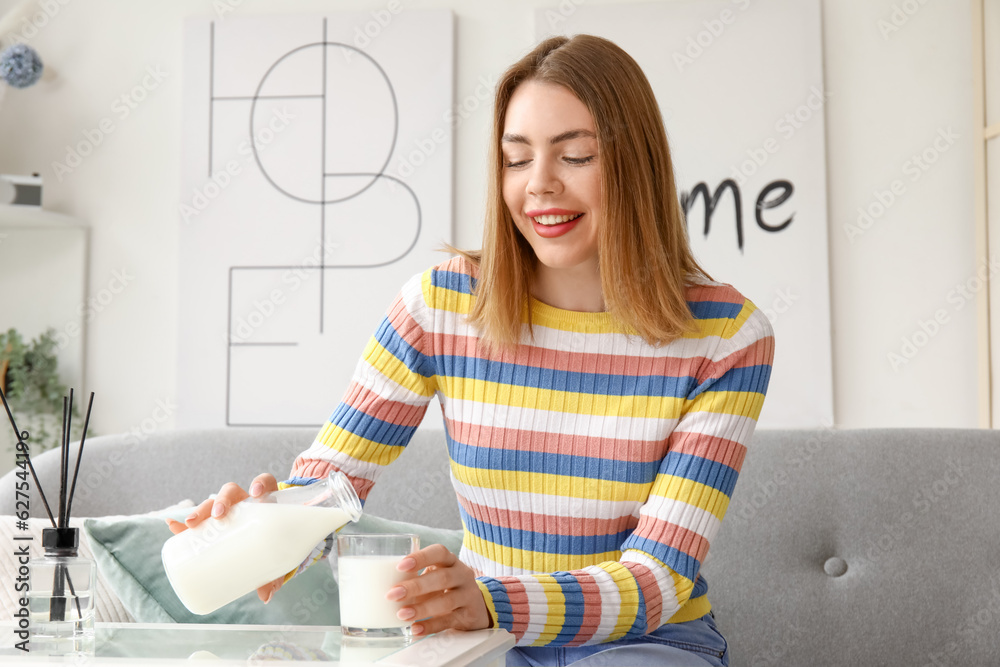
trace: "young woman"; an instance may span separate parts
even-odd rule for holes
[[[768,386],[774,339],[767,319],[733,287],[712,281],[690,254],[666,136],[653,92],[638,65],[616,45],[598,37],[549,38],[509,69],[498,83],[491,151],[490,195],[482,251],[462,253],[407,282],[369,343],[350,388],[314,442],[294,463],[291,482],[303,483],[343,469],[364,499],[381,471],[402,451],[435,394],[443,407],[453,482],[466,534],[459,558],[438,544],[421,549],[400,566],[426,572],[387,593],[402,603],[401,619],[423,619],[412,627],[418,635],[447,629],[506,628],[519,640],[507,664],[727,665],[727,644],[716,628],[700,570],[728,504]],[[248,494],[228,484],[215,500],[203,503],[187,525],[224,512]],[[262,474],[251,486],[251,496],[277,487],[274,477]],[[281,581],[259,590],[267,601]]]

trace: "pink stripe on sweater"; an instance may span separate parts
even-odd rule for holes
[[[612,535],[627,530],[633,529],[637,523],[636,518],[630,515],[607,519],[586,519],[571,517],[565,517],[489,507],[475,503],[459,494],[459,502],[469,515],[492,525],[507,527],[515,527],[551,535],[582,536]]]
[[[442,333],[434,333],[432,337],[434,354],[488,359],[495,361],[558,371],[596,373],[627,376],[643,376],[658,375],[670,377],[683,377],[694,373],[704,362],[704,357],[683,358],[679,357],[657,357],[559,351],[525,344],[518,347],[515,353],[506,352],[498,355],[485,355],[477,346],[477,339],[471,336]]]
[[[291,476],[316,479],[323,479],[331,472],[341,470],[329,462],[323,460],[298,457],[293,464]],[[364,478],[347,475],[348,479],[354,487],[356,492],[361,500],[365,500],[374,483],[370,480]]]
[[[698,376],[699,383],[713,377],[720,377],[732,368],[743,368],[770,364],[773,355],[774,343],[774,338],[769,336],[760,339],[746,347],[738,349],[732,354],[718,361],[706,364]],[[734,363],[733,355],[736,355],[736,362]]]
[[[602,616],[601,610],[602,604],[600,589],[594,577],[585,571],[575,571],[573,573],[581,587],[582,596],[585,605],[583,614],[580,620],[581,626],[575,637],[567,645],[575,646],[582,645],[593,637],[599,629]]]
[[[448,431],[456,441],[464,443],[477,442],[477,446],[516,451],[526,451],[641,462],[660,461],[668,450],[664,441],[644,441],[531,431],[508,428],[482,426],[450,419],[446,421]]]
[[[356,383],[352,382],[342,402],[372,417],[397,425],[416,427],[420,424],[427,406],[418,406],[396,401],[387,401],[376,393]]]
[[[746,298],[730,285],[691,285],[686,288],[685,297],[687,301],[692,302],[704,301],[725,303],[742,304],[746,303]]]
[[[642,514],[640,518],[635,534],[675,548],[702,563],[709,547],[709,542],[698,533],[675,524],[648,514]]]
[[[689,454],[725,465],[739,472],[745,459],[747,448],[739,442],[720,437],[706,435],[694,432],[682,432],[674,431],[670,437],[670,451],[683,454]]]
[[[654,575],[646,566],[633,562],[627,562],[623,565],[628,569],[636,580],[642,594],[645,606],[647,632],[659,627],[663,604],[662,596]]]
[[[512,609],[513,618],[511,631],[519,641],[522,638],[528,627],[528,622],[530,615],[530,608],[529,599],[524,585],[516,577],[501,577],[497,579],[505,587]]]

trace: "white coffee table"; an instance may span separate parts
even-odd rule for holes
[[[216,665],[243,665],[284,660],[292,661],[311,660],[334,665],[402,667],[503,667],[505,654],[515,643],[514,636],[503,630],[494,629],[469,632],[448,631],[406,643],[398,640],[362,640],[343,636],[337,626],[272,626],[250,625],[98,623],[96,627],[96,657],[85,664],[102,665],[191,665],[192,660],[205,659]],[[0,624],[0,661],[6,664],[41,665],[65,665],[73,659],[54,658],[50,659],[17,650],[13,624],[8,622]]]

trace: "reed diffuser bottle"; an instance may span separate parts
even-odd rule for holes
[[[0,387],[0,397],[17,440],[17,450],[25,453],[26,461],[52,527],[42,530],[43,557],[28,561],[28,572],[29,652],[52,656],[80,656],[91,657],[95,656],[94,597],[96,582],[96,567],[93,561],[79,556],[79,528],[70,527],[72,504],[95,394],[91,392],[83,432],[71,478],[70,447],[71,418],[73,410],[73,389],[63,402],[63,422],[60,457],[59,498],[54,513],[40,484],[29,454],[29,433],[18,429],[4,393]]]
[[[30,649],[32,653],[55,655],[93,655],[95,647],[94,620],[94,591],[96,583],[96,567],[93,561],[79,556],[79,528],[44,528],[42,539],[44,555],[29,562],[29,577]]]

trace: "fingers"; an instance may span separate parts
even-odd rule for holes
[[[419,571],[432,566],[451,566],[457,562],[457,557],[441,544],[434,544],[414,552],[407,557],[403,558],[397,566],[397,569],[401,571]]]
[[[167,519],[168,528],[175,534],[196,526],[210,517],[219,518],[224,517],[231,507],[252,495],[258,496],[268,492],[277,490],[277,482],[272,475],[266,473],[257,476],[251,483],[251,489],[257,493],[249,494],[237,484],[231,482],[224,485],[214,499],[207,499],[196,507],[183,523]]]
[[[419,576],[402,582],[386,593],[386,598],[401,603],[398,617],[402,620],[424,619],[414,625],[411,631],[415,634],[428,634],[448,628],[467,630],[489,627],[490,619],[483,596],[476,582],[474,571],[441,545],[433,545],[416,552],[403,559],[397,567],[403,571],[424,571]]]
[[[187,530],[187,526],[185,524],[170,518],[167,518],[166,521],[168,528],[173,534],[177,534],[186,530]]]
[[[190,515],[184,521],[186,528],[193,528],[209,517],[214,503],[214,499],[206,499],[194,509]]]
[[[454,611],[450,614],[421,620],[411,626],[411,633],[415,636],[421,636],[433,634],[451,628],[462,630],[469,630],[482,629],[488,627],[488,611],[486,617],[486,624],[477,623],[471,609],[465,608]]]
[[[232,506],[249,497],[248,493],[236,483],[231,482],[226,484],[221,488],[214,501],[211,507],[211,516],[215,518],[220,518],[224,516]]]
[[[249,487],[249,496],[255,498],[267,493],[273,492],[278,490],[278,486],[277,481],[274,476],[268,473],[264,473],[254,478]]]
[[[266,604],[271,600],[275,592],[283,586],[284,577],[280,577],[257,589],[259,599]]]

